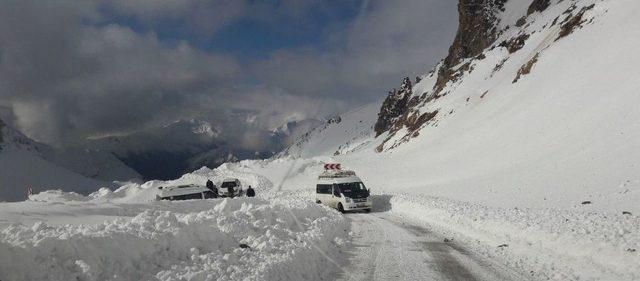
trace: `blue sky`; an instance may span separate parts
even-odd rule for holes
[[[332,6],[330,11],[311,11],[305,18],[292,21],[283,20],[268,24],[254,19],[243,19],[225,27],[210,38],[204,40],[199,45],[205,49],[220,52],[230,53],[239,57],[260,58],[266,58],[272,52],[279,49],[300,47],[310,45],[320,49],[327,48],[324,34],[326,26],[343,26],[358,15],[359,5],[355,3]]]
[[[352,0],[348,1],[329,1],[321,7],[312,6],[300,16],[294,15],[286,15],[269,18],[246,16],[236,18],[213,33],[202,32],[185,22],[185,18],[161,18],[150,22],[135,16],[120,14],[111,7],[103,5],[100,10],[107,16],[102,24],[110,24],[115,23],[127,26],[140,33],[154,32],[165,43],[170,45],[183,40],[199,48],[210,52],[231,54],[242,60],[265,59],[274,51],[282,49],[312,46],[320,50],[327,49],[326,34],[327,28],[343,28],[358,16],[363,5],[363,0]],[[250,1],[258,2],[275,9],[284,4],[279,1]]]

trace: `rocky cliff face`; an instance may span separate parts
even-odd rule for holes
[[[527,15],[530,15],[534,13],[535,12],[542,12],[548,8],[550,6],[551,2],[550,0],[534,0],[530,6],[529,7],[527,13]]]
[[[499,21],[496,15],[499,12],[504,10],[504,5],[508,0],[460,0],[458,5],[459,19],[459,25],[457,33],[448,55],[444,60],[442,65],[438,71],[437,81],[434,87],[434,94],[439,95],[448,82],[455,80],[460,76],[461,72],[468,70],[468,65],[458,68],[455,67],[465,59],[476,57],[496,41],[498,34],[497,25]]]
[[[473,57],[480,54],[485,49],[495,42],[498,33],[496,13],[504,10],[504,5],[508,0],[461,0],[458,5],[459,19],[459,27],[455,39],[450,48],[448,56],[445,58],[443,68],[451,68],[460,63],[463,59]]]
[[[418,130],[437,115],[437,111],[427,112],[421,112],[415,107],[440,97],[446,84],[459,78],[465,71],[469,71],[469,64],[458,66],[464,59],[476,57],[495,42],[498,35],[497,25],[498,21],[496,13],[502,11],[507,0],[460,0],[458,5],[459,17],[459,27],[454,41],[449,50],[449,54],[440,65],[432,92],[424,92],[420,95],[413,95],[412,88],[413,86],[409,78],[404,78],[401,85],[400,90],[392,90],[383,103],[374,129],[377,137],[386,132],[390,133],[387,140],[393,137],[402,128],[408,128],[408,134],[403,137],[405,140],[418,135]]]
[[[394,89],[389,92],[387,97],[383,103],[379,114],[378,115],[378,119],[374,127],[374,131],[376,132],[376,137],[380,135],[384,132],[390,130],[395,123],[407,112],[408,108],[407,104],[409,99],[412,95],[412,90],[413,86],[411,81],[407,76],[403,80],[399,90]]]

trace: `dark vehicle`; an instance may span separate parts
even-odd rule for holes
[[[232,198],[238,196],[242,196],[244,193],[240,180],[234,178],[230,178],[224,180],[220,187],[219,193],[220,197],[228,197]]]

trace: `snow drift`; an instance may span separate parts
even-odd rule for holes
[[[50,226],[41,222],[32,226],[14,225],[0,231],[0,279],[5,280],[168,280],[303,280],[316,279],[335,270],[335,266],[324,256],[315,252],[334,255],[335,247],[344,241],[346,221],[336,213],[308,202],[313,206],[273,204],[258,199],[206,201],[214,207],[205,211],[184,213],[158,210],[147,210],[129,219],[122,218],[94,225],[76,225]],[[304,219],[299,221],[291,212]]]

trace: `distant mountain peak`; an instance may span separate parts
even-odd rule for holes
[[[221,132],[220,133],[220,129],[213,126],[208,122],[204,121],[196,121],[198,122],[194,122],[194,124],[192,128],[192,132],[195,134],[203,135],[207,136],[211,138],[215,138],[219,136]]]

